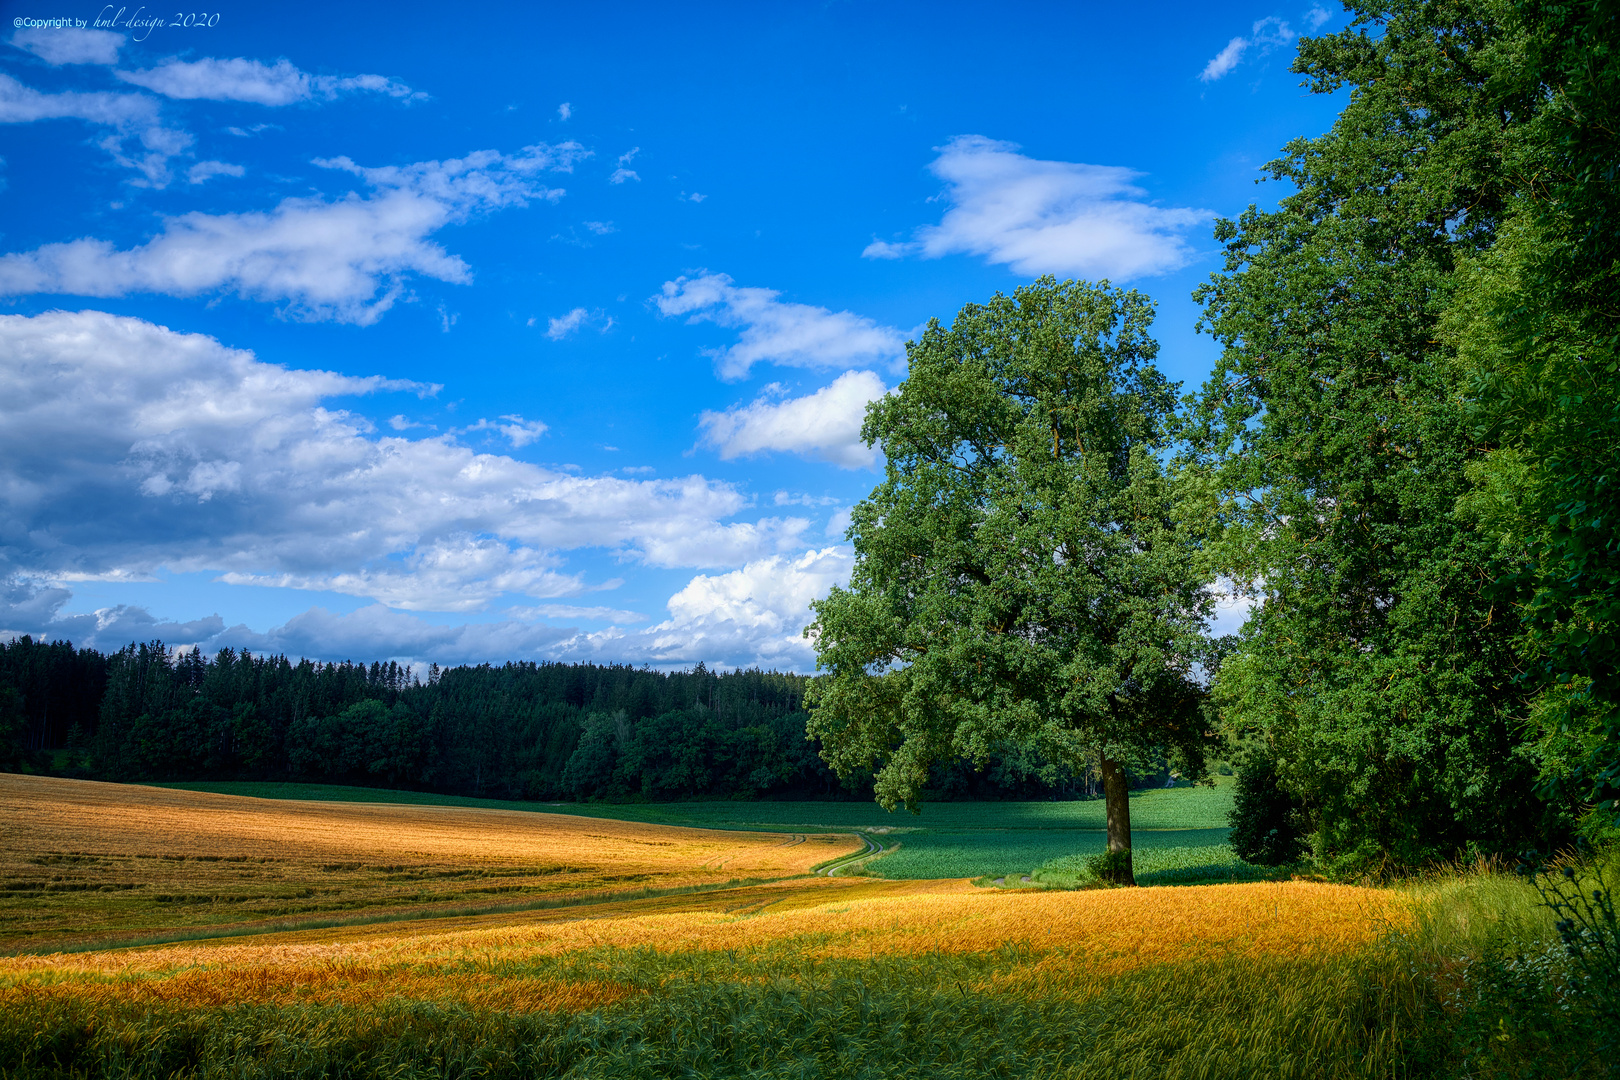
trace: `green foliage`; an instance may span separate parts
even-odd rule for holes
[[[1327,135],[1293,141],[1268,172],[1297,188],[1270,213],[1253,208],[1216,228],[1227,249],[1226,267],[1199,291],[1206,329],[1225,347],[1189,429],[1206,508],[1226,529],[1221,561],[1231,575],[1261,597],[1238,650],[1223,665],[1214,693],[1230,728],[1262,734],[1274,756],[1280,783],[1302,803],[1318,857],[1345,870],[1424,864],[1465,850],[1514,851],[1555,831],[1532,792],[1538,762],[1520,727],[1527,689],[1517,682],[1519,621],[1493,590],[1500,542],[1456,509],[1485,450],[1462,398],[1453,349],[1439,327],[1458,287],[1457,267],[1493,243],[1516,182],[1504,165],[1505,118],[1488,86],[1505,52],[1495,0],[1399,0],[1353,5],[1354,23],[1341,33],[1301,42],[1296,68],[1319,93],[1350,88],[1348,103]]]
[[[1087,857],[1085,864],[1086,870],[1095,880],[1106,885],[1131,884],[1137,883],[1133,873],[1131,849],[1127,847],[1121,850],[1108,850],[1096,855]]]
[[[1247,755],[1238,776],[1230,820],[1232,849],[1240,859],[1262,866],[1277,866],[1295,862],[1305,853],[1298,822],[1300,807],[1297,800],[1279,786],[1275,762],[1264,748],[1260,746]]]
[[[1047,279],[960,311],[948,330],[935,320],[908,349],[909,373],[896,392],[870,406],[862,437],[886,454],[886,479],[853,512],[849,534],[857,554],[850,585],[814,604],[818,666],[829,673],[810,687],[811,725],[828,761],[842,774],[873,768],[877,798],[886,806],[919,802],[934,763],[962,757],[980,763],[1005,744],[1033,746],[1044,758],[1083,767],[1099,752],[1129,762],[1174,750],[1188,773],[1201,771],[1205,728],[1193,669],[1202,655],[1200,632],[1211,598],[1196,565],[1196,541],[1173,518],[1170,483],[1160,465],[1175,390],[1152,365],[1151,303],[1137,293]]]
[[[1468,267],[1447,329],[1458,350],[1469,409],[1479,437],[1494,449],[1472,472],[1476,487],[1468,507],[1502,541],[1502,601],[1517,610],[1526,630],[1522,644],[1530,685],[1542,693],[1530,715],[1543,752],[1542,789],[1555,803],[1596,803],[1620,815],[1620,462],[1620,234],[1615,211],[1620,163],[1620,20],[1604,0],[1563,3],[1523,0],[1510,6],[1503,21],[1503,47],[1493,71],[1492,96],[1511,123],[1503,155],[1517,185],[1497,243]]]

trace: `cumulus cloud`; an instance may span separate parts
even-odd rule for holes
[[[1252,25],[1250,37],[1235,37],[1214,57],[1208,62],[1199,77],[1204,82],[1216,81],[1233,71],[1253,48],[1255,55],[1264,56],[1276,49],[1290,44],[1297,38],[1287,22],[1272,15],[1257,21]],[[1330,16],[1319,7],[1314,7],[1305,17],[1311,29],[1315,29]]]
[[[806,551],[796,557],[776,556],[751,562],[739,569],[720,575],[699,575],[669,600],[670,620],[648,629],[646,642],[637,650],[647,659],[662,662],[695,662],[709,656],[726,658],[733,665],[789,666],[802,669],[813,664],[813,650],[801,633],[812,618],[810,602],[826,595],[834,585],[846,585],[853,566],[853,552],[845,546]]]
[[[0,580],[0,637],[27,633],[107,650],[138,640],[160,639],[168,644],[212,651],[226,646],[326,660],[385,659],[446,665],[514,660],[606,660],[686,667],[700,662],[723,667],[759,666],[806,672],[814,667],[814,652],[801,631],[812,619],[809,603],[848,581],[854,556],[846,545],[756,559],[728,573],[696,575],[668,601],[668,618],[649,628],[632,628],[646,618],[640,613],[606,607],[548,603],[508,609],[502,619],[448,625],[376,603],[342,615],[317,605],[281,625],[260,632],[240,624],[228,627],[218,615],[189,620],[161,619],[142,607],[121,605],[86,614],[64,613],[72,594],[65,588],[16,578]],[[614,624],[599,631],[582,631],[575,624],[582,621]]]
[[[869,371],[849,371],[838,377],[832,384],[806,396],[776,401],[767,393],[750,404],[722,412],[704,411],[700,420],[704,442],[718,450],[722,458],[727,460],[769,451],[784,451],[828,461],[848,469],[870,467],[876,463],[878,452],[862,443],[860,433],[867,404],[883,396],[887,389],[881,377]]]
[[[365,169],[345,157],[315,161],[318,166],[353,173],[371,189],[365,197],[353,191],[340,199],[288,198],[271,211],[213,215],[195,212],[166,219],[163,232],[142,246],[121,250],[106,241],[88,238],[0,256],[0,295],[43,293],[106,297],[146,292],[189,297],[223,290],[250,299],[281,303],[284,315],[371,325],[400,298],[413,274],[462,285],[471,281],[471,267],[428,238],[440,229],[478,214],[537,201],[556,202],[565,192],[538,183],[544,171],[567,171],[589,152],[573,142],[552,146],[537,143],[512,156],[486,149],[458,159]]]
[[[653,301],[664,316],[688,316],[688,323],[711,322],[724,327],[741,329],[738,343],[728,348],[707,350],[721,379],[734,380],[745,377],[754,363],[766,362],[795,367],[830,368],[875,364],[896,368],[905,362],[905,337],[900,331],[847,311],[836,313],[822,307],[781,301],[779,291],[755,287],[737,287],[728,275],[703,272],[694,278],[682,277],[665,283]]]
[[[26,28],[15,33],[10,41],[14,46],[32,53],[51,65],[82,64],[111,65],[117,63],[119,50],[125,42],[124,35],[111,31],[86,28]]]
[[[554,646],[554,655],[567,659],[611,658],[673,666],[704,662],[734,667],[754,665],[800,671],[814,668],[814,649],[801,633],[812,618],[809,603],[825,595],[833,586],[847,584],[853,564],[853,551],[842,545],[753,560],[739,569],[716,575],[698,575],[668,601],[669,619],[645,630],[629,632],[616,628],[573,637]]]
[[[1155,206],[1141,199],[1146,193],[1131,182],[1142,174],[1126,168],[1034,159],[1020,154],[1018,145],[970,135],[956,137],[943,147],[929,169],[948,185],[941,198],[950,206],[938,225],[919,227],[911,241],[895,243],[876,240],[862,252],[867,258],[895,258],[916,254],[930,259],[958,253],[977,255],[1026,276],[1051,275],[1126,279],[1174,271],[1194,258],[1183,234],[1214,216],[1211,211]]]
[[[419,100],[427,97],[404,84],[380,75],[318,76],[305,73],[283,58],[272,65],[243,58],[206,58],[185,62],[175,57],[152,69],[114,72],[119,79],[174,99],[200,99],[249,102],[269,106],[282,106],[316,98],[332,99],[347,92],[373,92],[396,98]]]
[[[1330,12],[1320,6],[1313,6],[1304,17],[1307,30],[1313,33],[1331,18]]]
[[[574,475],[471,449],[449,434],[417,439],[379,434],[361,417],[327,403],[333,397],[390,392],[434,393],[437,387],[268,364],[202,335],[177,333],[141,320],[90,311],[0,318],[0,510],[0,578],[20,574],[39,580],[213,571],[232,581],[337,591],[408,609],[471,612],[510,592],[543,599],[580,594],[596,586],[564,567],[559,552],[591,547],[660,567],[727,568],[798,547],[809,520],[790,516],[728,522],[751,504],[735,487],[696,476],[661,481]],[[519,434],[534,433],[533,421],[504,417]]]

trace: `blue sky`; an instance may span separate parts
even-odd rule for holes
[[[904,343],[917,327],[1047,273],[1129,284],[1156,297],[1162,369],[1196,387],[1215,357],[1189,294],[1218,264],[1209,223],[1285,193],[1253,181],[1288,139],[1325,131],[1340,103],[1306,94],[1288,69],[1299,35],[1338,29],[1346,16],[1322,7],[878,4],[645,6],[490,5],[471,15],[444,5],[238,6],[175,26],[172,11],[6,3],[0,85],[0,635],[28,633],[111,649],[135,639],[321,657],[450,663],[550,659],[810,669],[807,602],[848,577],[844,516],[874,486],[881,463],[856,437],[864,404],[904,377]]]

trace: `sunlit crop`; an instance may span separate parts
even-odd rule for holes
[[[535,962],[606,949],[841,959],[1018,951],[1029,960],[1013,980],[1024,990],[1084,992],[1099,977],[1157,964],[1209,958],[1335,954],[1363,946],[1404,911],[1385,893],[1352,887],[1293,882],[1186,889],[1047,892],[977,890],[960,883],[843,882],[818,880],[555,912],[478,917],[412,927],[362,927],[281,935],[246,943],[201,944],[0,961],[0,981],[13,987],[102,1000],[160,1001],[204,1007],[241,1001],[361,1003],[385,998],[450,999],[510,1010],[591,1008],[617,1000],[629,990],[598,981],[570,983],[514,975]]]
[[[852,836],[715,831],[531,812],[376,804],[288,802],[0,773],[0,948],[27,946],[105,931],[241,924],[287,916],[495,904],[522,899],[708,884],[741,878],[790,876],[862,845]]]

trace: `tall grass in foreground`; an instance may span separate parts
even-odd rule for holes
[[[1408,1078],[1595,1078],[1616,1075],[1590,991],[1562,949],[1560,925],[1531,884],[1509,875],[1474,873],[1442,876],[1399,893],[1296,884],[1045,894],[902,892],[892,883],[851,883],[825,902],[807,889],[761,888],[756,897],[784,896],[775,909],[694,896],[687,910],[550,923],[472,926],[418,937],[359,934],[323,946],[302,937],[284,944],[176,947],[140,953],[14,961],[0,993],[0,1072],[7,1076],[167,1077],[727,1077]],[[1382,933],[1354,933],[1344,914],[1356,893]],[[1604,884],[1595,870],[1573,880],[1584,889]]]
[[[1018,972],[1032,959],[1018,952],[826,961],[773,951],[746,957],[603,950],[537,963],[532,976],[553,986],[577,980],[636,989],[617,1004],[587,1012],[479,1010],[451,1001],[392,998],[361,1008],[314,1004],[185,1009],[49,994],[9,1001],[0,1028],[0,1054],[9,1075],[308,1077],[665,1077],[669,1076],[896,1077],[1353,1077],[1398,1075],[1411,1018],[1397,1011],[1414,996],[1386,991],[1401,971],[1362,961],[1240,959],[1143,969],[1121,977],[1089,979],[1080,971],[1066,992],[1020,993]]]

